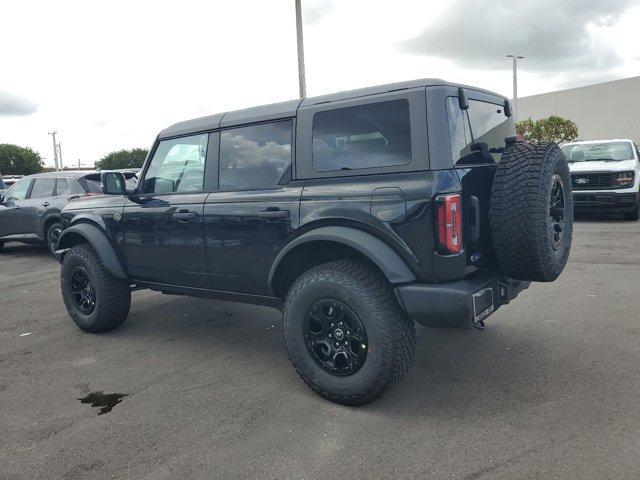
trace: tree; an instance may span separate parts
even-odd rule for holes
[[[42,169],[42,160],[39,153],[27,147],[22,147],[11,144],[0,144],[0,174],[7,175],[28,175],[40,172]]]
[[[130,150],[125,150],[125,149],[107,154],[99,161],[95,163],[96,168],[102,170],[107,170],[131,168],[141,168],[149,150],[139,148],[135,148]]]
[[[578,126],[571,120],[556,116],[551,116],[534,121],[530,118],[516,123],[516,129],[517,133],[523,135],[528,142],[553,142],[560,143],[575,140],[578,136]]]

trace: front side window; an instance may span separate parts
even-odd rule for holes
[[[469,100],[469,108],[465,110],[460,110],[458,97],[447,97],[446,106],[449,127],[451,147],[454,163],[459,165],[481,163],[486,163],[487,159],[482,154],[482,148],[486,146],[486,150],[504,147],[506,138],[515,134],[514,118],[506,116],[502,105],[476,100]],[[493,161],[500,162],[501,154],[496,152],[490,152]]]
[[[316,172],[325,172],[405,165],[411,162],[411,142],[409,102],[405,100],[395,100],[319,112],[314,115],[312,132],[313,140],[313,167]]]
[[[21,200],[25,199],[30,185],[31,183],[31,179],[23,179],[14,184],[10,189],[6,192],[4,200],[9,201]]]
[[[55,178],[37,178],[34,183],[30,196],[31,199],[35,199],[52,197],[55,184]]]
[[[208,140],[208,134],[200,134],[191,136],[161,141],[158,145],[145,176],[142,193],[181,193],[202,191],[204,187],[204,171]]]
[[[221,190],[248,190],[273,188],[277,185],[291,166],[292,120],[276,122],[230,129],[222,131],[220,141],[220,160],[219,181]]]

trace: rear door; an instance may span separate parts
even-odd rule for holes
[[[501,150],[505,145],[505,138],[516,134],[513,117],[506,117],[503,98],[482,92],[467,90],[469,109],[461,110],[457,96],[447,96],[446,107],[453,164],[457,170],[462,186],[464,224],[463,233],[465,250],[467,251],[469,263],[479,267],[490,267],[495,264],[491,238],[489,212],[492,185],[495,172],[501,157]]]
[[[269,295],[268,276],[271,266],[285,239],[299,225],[299,204],[302,187],[290,184],[293,146],[293,119],[289,119],[221,130],[219,162],[219,189],[209,195],[204,206],[206,253],[213,288],[218,290],[259,295]]]
[[[205,288],[211,287],[204,253],[203,216],[204,201],[208,194],[204,188],[204,173],[209,134],[204,133],[163,140],[157,144],[151,161],[140,184],[138,192],[126,202],[123,213],[124,229],[124,247],[129,273],[134,279],[181,286]]]
[[[17,235],[25,233],[24,229],[23,212],[22,207],[28,195],[32,182],[32,178],[26,178],[19,181],[7,190],[4,196],[3,201],[0,205],[0,237],[11,235]]]

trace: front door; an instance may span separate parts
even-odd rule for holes
[[[205,259],[203,219],[204,202],[208,194],[204,189],[204,171],[209,134],[205,133],[160,141],[135,195],[130,197],[124,208],[124,247],[129,275],[136,280],[190,287],[211,288]]]
[[[222,130],[220,138],[219,173],[219,191],[210,194],[204,206],[206,254],[213,288],[217,290],[258,295],[269,295],[268,278],[270,268],[286,238],[299,224],[299,205],[302,188],[289,183],[291,172],[293,120],[275,122]]]
[[[26,233],[26,223],[24,216],[23,204],[28,194],[32,181],[31,177],[21,180],[12,186],[4,195],[3,201],[0,205],[0,237],[23,234]]]

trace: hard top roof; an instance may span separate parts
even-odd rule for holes
[[[71,170],[67,171],[63,170],[61,171],[55,171],[39,173],[23,177],[26,178],[30,178],[53,177],[80,178],[91,174],[100,173],[93,170]]]
[[[466,89],[480,91],[506,99],[504,96],[482,89],[448,82],[438,79],[419,79],[409,81],[387,84],[340,92],[254,107],[197,118],[179,122],[161,131],[158,138],[165,138],[238,125],[273,120],[295,116],[299,107],[379,94],[399,90],[430,86],[443,86],[462,87]]]

